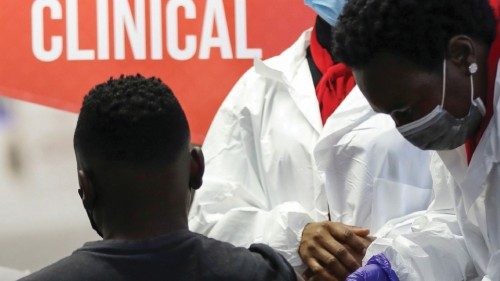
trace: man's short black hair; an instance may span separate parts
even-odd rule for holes
[[[122,76],[116,80],[112,78],[108,81],[93,88],[84,99],[77,125],[74,138],[75,149],[85,157],[90,156],[99,160],[119,162],[131,164],[168,164],[176,159],[180,150],[188,145],[190,139],[188,122],[181,106],[169,87],[157,78],[146,78],[138,74],[134,76]]]
[[[466,35],[490,45],[494,41],[496,24],[494,14],[487,0],[349,0],[344,9],[343,14],[333,30],[334,34],[334,43],[333,54],[336,60],[345,63],[354,68],[359,68],[369,63],[375,54],[385,52],[398,55],[411,61],[426,70],[432,71],[438,68],[442,63],[449,40],[456,35]]]

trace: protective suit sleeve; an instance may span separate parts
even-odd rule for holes
[[[500,272],[499,267],[500,269],[500,251],[495,252],[490,259],[489,264],[487,270],[487,276],[486,276],[481,280],[484,281],[500,280]]]
[[[190,211],[189,222],[191,230],[213,238],[231,243],[237,246],[247,247],[254,243],[261,243],[269,245],[283,255],[294,268],[303,264],[298,254],[298,248],[304,226],[313,220],[301,203],[297,201],[283,202],[279,204],[274,204],[269,201],[268,191],[261,181],[261,162],[258,148],[259,138],[258,129],[254,127],[254,121],[259,105],[248,92],[253,87],[247,76],[253,74],[248,72],[235,86],[219,110],[209,131],[203,147],[206,161],[206,169],[203,186],[196,194]]]
[[[472,260],[467,250],[465,242],[460,230],[454,208],[454,196],[452,188],[451,177],[441,161],[437,156],[433,155],[431,162],[431,171],[434,182],[434,199],[428,210],[390,221],[375,235],[379,238],[368,248],[365,260],[375,255],[382,253],[387,257],[398,277],[401,281],[438,280],[448,281],[457,280],[472,280],[478,276]]]

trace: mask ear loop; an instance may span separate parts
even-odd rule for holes
[[[473,75],[470,75],[471,92],[471,104],[475,104],[474,99],[474,88]]]
[[[472,63],[469,67],[470,77],[471,95],[471,104],[476,104],[474,100],[474,81],[473,77],[475,73],[476,73],[478,69],[478,65],[476,63]]]
[[[446,66],[446,59],[444,59],[443,64],[443,82],[442,97],[441,108],[444,109],[444,105],[446,94],[446,73],[447,75]]]

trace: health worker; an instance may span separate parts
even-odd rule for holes
[[[500,137],[499,116],[500,75],[498,68],[500,53],[500,26],[497,19],[500,12],[499,0],[420,0],[416,1],[396,0],[353,0],[348,2],[334,30],[334,56],[352,68],[357,83],[374,110],[390,115],[394,120],[401,135],[421,150],[438,150],[431,162],[435,199],[424,215],[408,220],[393,221],[370,247],[365,258],[366,265],[347,280],[473,280],[500,281]],[[398,229],[409,226],[411,233],[401,234]]]
[[[343,279],[360,266],[363,253],[371,242],[367,235],[390,219],[428,208],[431,195],[431,180],[429,170],[429,154],[415,148],[398,134],[391,118],[374,112],[355,84],[351,70],[345,65],[335,61],[330,52],[332,39],[331,28],[345,1],[306,1],[319,15],[313,28],[305,31],[293,45],[278,56],[264,61],[256,60],[254,66],[237,82],[217,113],[203,146],[206,158],[206,171],[203,190],[196,193],[190,213],[190,229],[208,236],[242,246],[258,242],[268,244],[277,250],[299,271],[308,266],[310,275]],[[317,147],[318,159],[316,163],[314,152]]]

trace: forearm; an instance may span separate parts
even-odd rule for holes
[[[432,212],[424,215],[415,220],[414,218],[408,231],[394,229],[390,232],[386,232],[384,236],[380,237],[369,247],[365,261],[374,255],[383,254],[388,260],[401,281],[434,280],[471,280],[477,275],[471,258],[468,252],[463,238],[460,233],[455,215]],[[402,222],[398,226],[407,227],[406,223]]]
[[[276,206],[271,211],[256,204],[248,204],[249,201],[239,199],[235,200],[241,203],[237,206],[233,204],[229,205],[224,204],[224,200],[210,202],[199,199],[190,215],[190,229],[213,238],[231,243],[237,246],[248,247],[254,243],[261,243],[269,245],[285,257],[290,264],[295,267],[299,266],[303,263],[298,255],[298,248],[303,229],[307,224],[313,221],[312,217],[299,202],[285,202]]]

